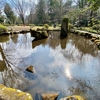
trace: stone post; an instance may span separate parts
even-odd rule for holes
[[[66,37],[68,34],[68,18],[64,18],[62,22],[61,29],[60,37]]]

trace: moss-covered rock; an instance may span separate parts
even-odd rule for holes
[[[59,99],[61,100],[86,100],[84,99],[80,96],[76,95],[72,95],[74,96],[70,96],[63,98]]]
[[[19,90],[11,88],[7,88],[7,87],[1,84],[0,85],[0,100],[33,100],[30,94],[28,93],[23,92]]]
[[[34,30],[30,30],[31,32],[31,36],[35,37],[35,40],[44,39],[44,38],[48,38],[49,35],[48,35],[47,31],[43,30],[39,30],[38,28],[38,31]]]
[[[48,29],[49,27],[49,25],[48,24],[44,24],[44,28]]]

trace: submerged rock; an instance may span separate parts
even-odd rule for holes
[[[70,96],[63,98],[59,99],[61,100],[84,100],[81,96],[75,95],[71,96]]]
[[[29,93],[23,92],[20,90],[15,89],[11,88],[7,88],[7,87],[1,84],[0,85],[0,100],[33,100],[31,95]]]
[[[56,100],[58,96],[58,94],[54,94],[56,93],[52,94],[42,94],[42,100]]]
[[[26,69],[28,72],[35,73],[35,69],[34,68],[31,64],[30,67],[29,65],[27,69]]]

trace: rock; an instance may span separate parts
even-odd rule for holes
[[[33,37],[35,37],[35,40],[40,40],[41,39],[48,38],[49,34],[47,33],[48,32],[42,29],[40,32],[40,29],[37,29],[37,31],[35,30],[30,30],[32,38]]]
[[[31,95],[29,93],[23,92],[19,90],[11,88],[7,88],[7,87],[1,84],[0,85],[0,100],[33,100]]]
[[[29,72],[34,73],[35,71],[34,67],[31,65],[27,67],[29,68],[25,69]]]
[[[97,39],[93,42],[95,43],[99,42],[100,44],[100,40]]]
[[[62,22],[61,28],[61,32],[60,37],[66,37],[68,34],[68,18],[64,18]]]
[[[70,96],[63,98],[59,99],[61,100],[84,100],[81,96],[75,95],[71,96]]]
[[[58,94],[54,94],[56,93],[52,94],[42,94],[42,100],[56,100],[58,96]]]
[[[97,38],[92,38],[91,40],[93,43],[96,39]]]

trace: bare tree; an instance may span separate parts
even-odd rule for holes
[[[4,0],[0,0],[0,14],[1,16],[3,6],[4,6],[5,1]]]
[[[32,24],[34,19],[34,15],[36,6],[33,0],[29,0],[29,14],[28,19],[28,23]]]
[[[25,23],[25,17],[27,13],[28,9],[28,2],[25,2],[25,0],[9,0],[9,1],[13,8],[14,8],[21,19],[23,23],[24,25]]]

